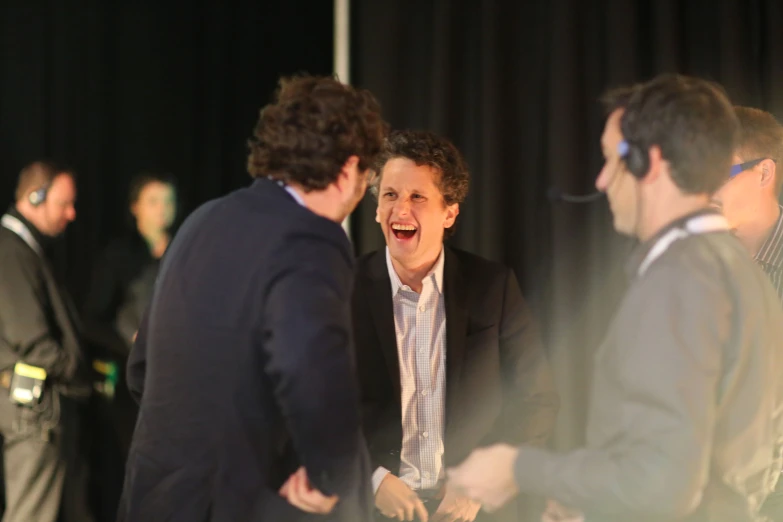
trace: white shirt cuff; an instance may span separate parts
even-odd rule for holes
[[[381,466],[374,471],[372,475],[372,479],[373,493],[376,495],[381,483],[386,476],[391,472],[387,469]]]

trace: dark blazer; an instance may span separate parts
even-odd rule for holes
[[[304,209],[278,184],[265,179],[202,206],[188,217],[164,256],[150,307],[145,315],[129,360],[128,381],[132,393],[140,399],[140,412],[130,453],[119,521],[156,522],[332,520],[365,521],[371,517],[372,496],[367,453],[359,422],[358,388],[354,370],[349,307],[353,265],[350,244],[341,227]],[[305,465],[315,488],[342,499],[331,517],[302,514],[283,500],[276,491],[299,464]]]
[[[112,240],[94,263],[92,277],[83,308],[85,333],[97,358],[113,362],[120,368],[125,368],[135,334],[151,298],[160,263],[152,254],[146,241],[135,228]],[[92,474],[102,478],[96,484],[96,511],[102,512],[105,520],[114,520],[122,489],[126,463],[138,412],[138,404],[130,395],[123,370],[118,377],[113,396],[109,399],[97,395],[92,403],[89,418],[91,435]]]
[[[558,407],[558,399],[535,323],[521,294],[514,273],[504,266],[468,253],[446,247],[444,265],[444,293],[446,316],[446,374],[444,466],[458,465],[474,448],[498,442],[544,444],[552,432]],[[369,446],[373,470],[382,465],[397,475],[399,470],[402,439],[401,414],[401,388],[391,289],[384,248],[360,258],[356,268],[356,284],[353,296],[353,312],[364,429]]]
[[[59,392],[73,398],[86,398],[90,392],[88,365],[83,351],[78,315],[65,288],[57,278],[44,252],[40,255],[14,232],[0,225],[0,371],[12,370],[16,362],[20,361],[46,369],[50,391],[55,385]],[[45,247],[47,240],[13,208],[9,213],[23,223],[41,247]]]
[[[153,256],[145,240],[137,231],[133,231],[111,241],[104,250],[95,264],[84,307],[84,317],[87,328],[86,334],[96,343],[118,356],[127,357],[132,343],[132,339],[140,324],[144,311],[149,304],[161,261]]]

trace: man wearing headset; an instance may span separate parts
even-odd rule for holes
[[[25,167],[20,173],[15,203],[0,220],[0,431],[3,437],[3,454],[6,491],[6,508],[2,522],[55,522],[60,515],[63,521],[90,521],[87,511],[84,470],[78,447],[79,433],[78,420],[80,405],[90,394],[89,378],[80,342],[77,317],[65,289],[56,278],[47,258],[47,245],[53,237],[60,235],[75,218],[74,204],[76,192],[73,174],[40,160]]]
[[[697,78],[668,75],[608,96],[608,117],[601,143],[606,162],[595,185],[608,196],[617,232],[637,237],[641,243],[628,264],[629,288],[596,356],[585,446],[561,455],[538,448],[498,445],[477,451],[448,475],[453,486],[493,510],[522,490],[552,499],[544,519],[600,521],[752,521],[778,478],[783,388],[783,311],[771,283],[730,230],[726,219],[710,206],[710,199],[729,173],[738,130],[736,114],[719,87]]]

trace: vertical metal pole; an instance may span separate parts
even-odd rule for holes
[[[334,73],[340,81],[346,84],[350,84],[350,0],[334,0]],[[343,223],[343,227],[350,239],[350,214]]]
[[[334,72],[343,83],[350,84],[350,0],[334,0]]]
[[[351,84],[351,0],[334,0],[334,73],[341,82]],[[343,228],[350,239],[351,236],[351,216],[348,216],[343,223]]]

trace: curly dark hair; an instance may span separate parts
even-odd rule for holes
[[[418,166],[427,165],[437,170],[441,174],[435,181],[447,205],[464,202],[468,192],[470,177],[468,166],[457,148],[449,140],[430,131],[416,130],[400,130],[391,132],[383,144],[383,148],[371,167],[372,175],[370,182],[370,190],[377,199],[383,173],[383,169],[387,162],[395,158],[405,158],[411,160]],[[445,237],[452,236],[456,228],[456,223],[445,231]]]
[[[607,110],[625,109],[621,121],[622,133],[625,139],[646,151],[653,145],[659,146],[663,157],[669,162],[673,181],[686,194],[713,193],[723,184],[730,169],[732,155],[738,135],[739,125],[733,108],[720,84],[699,78],[673,74],[663,74],[646,83],[616,90],[604,96],[603,101]]]
[[[248,172],[253,177],[267,177],[301,186],[306,192],[324,189],[336,180],[345,162],[353,155],[358,156],[360,171],[366,170],[380,150],[383,139],[388,131],[388,126],[381,116],[379,103],[369,91],[345,85],[334,78],[303,75],[281,78],[274,102],[263,108],[249,144]]]
[[[382,175],[383,168],[388,161],[395,158],[406,158],[413,161],[418,165],[427,165],[439,171],[441,175],[436,182],[442,194],[447,205],[464,202],[468,192],[470,176],[467,164],[458,150],[450,141],[429,131],[403,130],[391,132],[388,138],[384,141],[382,150],[371,167],[374,175],[371,181],[371,191],[377,197]]]

